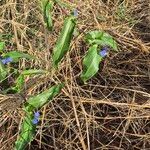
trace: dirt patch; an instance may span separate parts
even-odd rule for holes
[[[136,33],[140,38],[141,39],[145,42],[150,42],[150,0],[140,0],[142,1],[137,1],[136,6],[136,10],[134,12],[135,17],[138,21],[139,19],[139,24],[138,22],[135,26],[135,29]]]

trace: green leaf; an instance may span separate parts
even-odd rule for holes
[[[33,112],[26,112],[26,116],[25,116],[21,126],[21,132],[20,132],[18,140],[15,142],[15,148],[13,149],[18,150],[24,150],[26,147],[28,143],[32,141],[34,136],[36,132],[36,124],[35,126],[32,122],[33,116]]]
[[[54,67],[58,67],[58,64],[67,52],[69,49],[69,45],[70,47],[71,40],[73,36],[74,31],[76,23],[76,18],[73,16],[69,16],[71,17],[66,18],[64,24],[64,25],[61,32],[56,44],[53,50],[53,54],[52,59],[53,59]]]
[[[7,70],[6,69],[0,59],[0,81],[4,80],[6,78],[7,74]]]
[[[103,32],[101,31],[90,31],[92,32],[88,32],[85,37],[86,42],[90,43],[88,44],[93,44],[94,42],[92,41],[101,39],[102,35],[103,37]]]
[[[52,15],[51,12],[52,14],[53,4],[54,4],[53,1],[45,0],[43,0],[42,3],[44,18],[44,20],[49,31],[52,31],[53,23],[52,19]]]
[[[90,45],[97,44],[101,46],[108,46],[112,48],[113,50],[118,51],[117,48],[117,44],[116,42],[110,34],[109,36],[109,34],[102,31],[92,31],[88,33],[85,38],[86,42],[88,42]]]
[[[0,52],[2,52],[5,46],[5,42],[0,42]]]
[[[52,87],[46,91],[45,91],[42,93],[36,96],[30,98],[25,105],[25,109],[29,112],[40,108],[45,104],[49,102],[49,101],[53,99],[53,97],[54,97],[58,94],[59,94],[64,85],[62,84],[58,84],[60,85],[56,85]]]
[[[12,51],[10,52],[9,52],[3,55],[3,57],[10,57],[14,60],[12,61],[15,62],[19,61],[20,58],[35,59],[36,58],[28,54],[23,53],[23,52],[16,51]]]
[[[112,37],[113,36],[108,35],[110,34],[104,33],[101,39],[101,43],[103,43],[100,45],[105,46],[110,46],[113,50],[118,51],[117,47],[117,43],[116,42]]]
[[[99,69],[99,65],[102,60],[102,57],[98,54],[97,49],[98,46],[96,44],[92,46],[91,46],[88,51],[86,55],[83,60],[83,71],[81,75],[81,78],[84,83],[92,77],[97,73]]]

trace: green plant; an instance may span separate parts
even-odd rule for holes
[[[42,5],[42,8],[44,20],[46,24],[47,29],[50,31],[52,31],[53,26],[52,15],[52,11],[54,2],[52,1],[47,0],[43,0],[41,1]]]
[[[109,34],[102,31],[92,31],[86,34],[88,35],[85,36],[85,40],[90,46],[88,51],[86,55],[83,60],[83,71],[81,75],[81,78],[84,83],[92,77],[97,73],[99,69],[99,65],[101,61],[102,61],[105,56],[106,55],[103,55],[99,49],[103,49],[105,47],[109,47],[113,49],[115,51],[117,51],[117,45],[115,40]],[[104,53],[107,53],[107,50],[105,50]]]
[[[51,100],[58,94],[59,94],[62,88],[63,88],[63,84],[59,84],[52,87],[40,94],[29,99],[25,104],[23,108],[25,112],[25,116],[22,123],[21,127],[21,131],[19,135],[18,139],[15,144],[15,150],[21,150],[25,149],[28,143],[32,141],[34,136],[36,132],[36,125],[38,124],[33,123],[34,115],[34,113],[35,111],[40,109],[43,105],[47,103]]]
[[[85,41],[90,45],[96,44],[102,46],[107,46],[111,47],[114,51],[117,51],[117,44],[115,40],[114,40],[112,36],[107,33],[103,31],[99,31],[95,30],[97,31],[92,31],[87,33],[85,37]]]
[[[17,141],[15,143],[15,150],[24,150],[28,144],[28,143],[32,141],[34,137],[36,132],[36,128],[37,124],[40,119],[38,110],[42,108],[45,104],[51,101],[55,96],[59,94],[64,86],[63,84],[58,84],[41,93],[36,96],[29,98],[25,104],[23,105],[23,109],[25,113],[21,126],[21,130],[18,137]],[[117,51],[117,45],[114,39],[109,34],[102,31],[93,31],[88,33],[85,37],[85,41],[89,44],[89,49],[86,55],[83,60],[83,71],[81,75],[81,79],[82,79],[84,83],[91,78],[97,73],[99,69],[99,65],[104,58],[108,52],[108,46],[115,51]],[[51,67],[56,69],[66,54],[69,50],[71,41],[73,37],[73,35],[77,21],[77,11],[74,11],[73,16],[72,14],[66,18],[60,34],[54,47],[52,55],[53,66]],[[21,93],[23,90],[23,86],[25,82],[25,78],[28,76],[46,74],[48,71],[37,69],[31,69],[22,71],[16,70],[17,74],[19,74],[15,80],[15,85],[9,88],[17,93]],[[30,59],[36,59],[34,57],[24,53],[16,51],[12,51],[7,53],[3,53],[2,56],[5,60],[1,61],[1,67],[0,69],[3,80],[7,75],[5,71],[5,67],[3,63],[7,64],[7,63],[11,62],[15,63],[19,61],[19,59],[23,58]],[[43,0],[42,3],[42,7],[44,19],[48,30],[52,31],[53,26],[52,15],[51,13],[53,8],[53,3],[55,2],[59,3],[59,1],[55,1]],[[10,60],[5,58],[12,58]]]
[[[25,112],[25,116],[23,122],[21,126],[21,131],[15,145],[15,150],[24,150],[28,143],[32,141],[36,131],[36,124],[38,121],[39,120],[35,117],[34,112],[39,109],[45,104],[49,102],[51,100],[58,94],[59,94],[64,85],[63,84],[59,84],[52,87],[48,90],[34,97],[30,98],[24,106],[23,109]],[[60,36],[57,41],[56,45],[55,45],[52,58],[53,58],[53,63],[54,67],[58,67],[58,64],[62,59],[69,49],[71,40],[73,36],[74,29],[76,24],[76,17],[71,15],[66,19],[65,20],[64,25],[60,34]],[[16,84],[12,89],[19,93],[22,91],[25,80],[25,77],[30,75],[37,74],[42,74],[47,72],[43,70],[25,70],[24,72],[23,70],[16,80]],[[50,30],[48,21],[48,19],[47,26]],[[13,54],[13,59],[16,58]],[[50,15],[48,13],[45,15]],[[47,16],[47,20],[49,17]]]
[[[54,3],[56,3],[62,7],[63,8],[67,8],[71,10],[74,8],[68,4],[69,3],[63,2],[60,0],[41,0],[42,9],[44,20],[45,23],[48,30],[51,31],[52,31],[53,27],[52,12]]]
[[[20,60],[18,59],[25,58],[31,60],[32,59],[36,59],[36,58],[28,54],[22,52],[16,51],[9,51],[11,52],[4,53],[3,52],[2,57],[7,58],[5,57],[10,57],[12,60],[12,62],[17,62]]]
[[[19,61],[20,59],[25,58],[31,60],[31,59],[35,59],[36,58],[28,54],[23,53],[23,52],[14,51],[6,52],[5,54],[4,49],[5,45],[2,41],[0,45],[1,49],[0,51],[2,54],[0,58],[0,82],[1,82],[8,76],[6,75],[10,73],[10,70],[16,71],[16,69],[15,68],[11,68],[11,70],[9,66],[6,65],[10,63],[15,63]]]

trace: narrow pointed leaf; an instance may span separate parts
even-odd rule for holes
[[[93,44],[97,44],[101,46],[108,46],[112,48],[113,50],[117,51],[117,44],[116,42],[110,34],[109,36],[109,34],[102,31],[92,31],[88,33],[85,38],[86,42],[87,42],[91,45]]]
[[[36,125],[33,125],[32,121],[33,117],[33,112],[26,112],[26,116],[25,116],[21,126],[21,132],[20,132],[18,140],[15,142],[15,148],[13,149],[18,150],[25,150],[25,149],[28,144],[28,143],[32,141],[34,136],[36,132]]]
[[[52,98],[56,96],[56,95],[60,93],[61,89],[63,88],[63,84],[58,84],[60,85],[56,85],[52,87],[46,91],[45,91],[42,93],[36,96],[30,98],[26,104],[25,105],[25,109],[28,111],[33,111],[33,110],[41,108],[42,106],[51,100],[52,100]]]
[[[86,55],[83,60],[83,71],[81,75],[81,78],[84,83],[92,77],[97,73],[99,69],[99,65],[102,60],[102,57],[98,54],[97,49],[98,46],[96,45],[94,45],[90,47]]]
[[[23,52],[16,51],[13,51],[9,52],[3,55],[5,57],[9,57],[13,59],[13,62],[17,62],[20,58],[35,59],[34,57],[28,54],[23,53]]]
[[[59,37],[53,50],[53,54],[52,59],[53,59],[54,67],[57,67],[59,62],[60,62],[69,49],[70,43],[71,43],[71,39],[72,39],[76,23],[76,17],[72,16],[71,16],[67,18],[66,17],[64,24],[64,25],[61,32]]]
[[[42,2],[43,11],[44,19],[44,20],[49,31],[52,31],[53,24],[52,17],[53,1],[45,0],[44,0]]]

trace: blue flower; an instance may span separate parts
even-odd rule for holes
[[[73,14],[76,18],[78,15],[78,10],[76,9],[73,10]]]
[[[7,64],[13,61],[14,60],[10,57],[9,57],[2,59],[1,57],[0,61],[1,60],[3,64]]]
[[[32,120],[32,122],[34,125],[38,124],[39,120],[35,118]]]
[[[34,117],[39,118],[40,114],[39,111],[38,111],[34,113]]]
[[[108,52],[107,53],[108,49],[107,47],[103,47],[99,53],[100,56],[103,57],[107,56]]]
[[[38,124],[40,115],[39,111],[38,111],[34,113],[34,117],[32,121],[32,122],[34,125]]]

